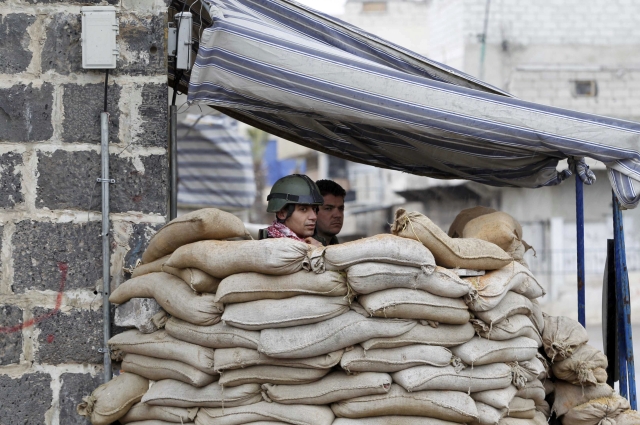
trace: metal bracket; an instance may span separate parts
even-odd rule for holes
[[[107,182],[113,184],[117,183],[115,179],[106,179],[98,178],[97,177],[96,182],[101,183]]]
[[[98,352],[103,354],[104,353],[110,353],[110,349],[109,348],[99,347],[97,350]]]

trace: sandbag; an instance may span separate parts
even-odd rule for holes
[[[205,373],[188,364],[179,361],[162,359],[134,354],[126,354],[122,362],[121,368],[126,372],[130,372],[154,381],[165,379],[175,379],[189,384],[196,387],[201,387],[216,381],[219,375]]]
[[[562,416],[574,407],[595,399],[606,397],[610,397],[613,393],[613,389],[608,384],[598,384],[595,386],[575,386],[563,381],[559,380],[555,382],[554,401],[552,410],[558,416]]]
[[[303,270],[289,275],[273,276],[256,273],[240,273],[229,276],[222,280],[216,292],[216,301],[227,304],[232,303],[241,303],[265,299],[281,299],[293,297],[299,295],[318,295],[334,297],[347,295],[348,291],[344,274],[337,272],[329,272],[317,274],[308,272]]]
[[[134,278],[147,274],[157,272],[163,272],[162,267],[170,257],[170,255],[167,255],[148,263],[141,263],[135,266],[131,274],[131,277]]]
[[[588,342],[589,338],[586,329],[577,321],[564,316],[552,316],[544,315],[545,327],[542,335],[545,352],[552,362],[560,361],[571,356],[574,351],[580,346]]]
[[[333,423],[333,425],[459,425],[458,422],[445,421],[440,419],[432,418],[428,418],[417,416],[403,416],[396,415],[392,416],[381,416],[375,417],[354,419],[346,418],[336,418]]]
[[[199,325],[211,325],[219,322],[223,307],[221,303],[216,302],[213,294],[196,294],[180,279],[167,273],[160,272],[147,274],[124,282],[109,297],[110,303],[121,304],[132,298],[154,298],[166,312],[185,321]]]
[[[311,384],[301,385],[280,385],[267,383],[262,385],[264,399],[269,402],[275,402],[283,404],[323,405],[357,397],[378,394],[385,394],[389,391],[391,384],[391,376],[385,373],[366,372],[355,375],[348,375],[341,371],[336,371]]]
[[[240,329],[221,323],[208,326],[198,326],[172,317],[167,322],[165,326],[165,331],[174,338],[201,346],[213,348],[225,348],[240,347],[253,349],[257,349],[259,344],[260,332]]]
[[[152,334],[143,334],[135,330],[130,330],[114,336],[108,342],[111,348],[112,356],[117,359],[122,357],[125,353],[137,354],[161,359],[174,360],[188,364],[206,373],[213,374],[214,356],[214,349],[203,347],[178,340],[170,336],[164,331],[159,331]]]
[[[253,366],[242,369],[235,369],[222,372],[219,382],[220,385],[229,387],[247,384],[262,384],[266,383],[281,384],[305,384],[317,381],[330,372],[330,369],[315,369],[288,367],[284,366],[260,365],[258,366]]]
[[[311,269],[318,274],[328,270],[344,270],[353,265],[365,262],[373,262],[386,263],[424,268],[425,273],[430,274],[435,268],[435,262],[432,253],[419,243],[388,234],[381,234],[345,243],[315,248],[309,255]]]
[[[149,387],[149,381],[145,378],[139,376],[132,373],[123,373],[108,382],[97,387],[89,396],[83,397],[83,401],[77,405],[77,413],[82,416],[88,417],[93,425],[108,425],[124,416],[135,403],[139,402]]]
[[[359,296],[358,301],[369,314],[376,317],[383,317],[407,319],[420,319],[436,321],[446,324],[463,324],[468,322],[470,318],[468,308],[462,299],[456,298],[449,298],[431,294],[425,291],[400,288],[394,288]]]
[[[548,425],[548,419],[543,414],[539,412],[534,412],[534,419],[523,419],[517,418],[505,417],[500,421],[498,425]]]
[[[456,347],[452,348],[452,353],[468,365],[475,365],[479,366],[491,363],[520,361],[533,359],[537,352],[538,346],[535,341],[525,337],[519,337],[506,341],[495,341],[474,337],[468,342]]]
[[[507,409],[497,409],[489,405],[476,401],[476,406],[478,413],[478,419],[469,423],[469,425],[497,425],[500,421],[507,413]]]
[[[360,343],[365,350],[393,348],[402,347],[415,344],[422,344],[445,347],[453,347],[464,343],[472,339],[475,333],[473,327],[470,322],[462,325],[452,325],[440,324],[435,327],[428,324],[419,323],[407,332],[396,337],[378,338],[372,338]]]
[[[506,363],[512,368],[513,380],[514,385],[519,389],[524,388],[528,382],[532,382],[538,380],[542,380],[548,377],[546,366],[540,359],[541,355],[537,352],[535,357],[529,360],[510,362]]]
[[[346,351],[342,356],[340,362],[340,366],[348,372],[385,372],[390,373],[417,366],[426,365],[443,367],[450,364],[452,355],[450,351],[444,347],[436,346],[420,345],[419,344],[401,347],[386,349],[375,349],[366,351],[360,346],[356,346],[351,350]]]
[[[493,243],[506,251],[512,246],[513,242],[522,240],[522,227],[512,216],[504,212],[498,211],[491,213],[482,215],[472,219],[464,226],[462,238],[474,238],[483,240]]]
[[[226,241],[204,240],[182,246],[173,253],[166,264],[171,267],[180,268],[195,268],[201,270],[214,277],[223,279],[235,273],[253,272],[271,275],[287,275],[302,270],[310,245],[290,238],[270,238],[262,240],[242,241]]]
[[[132,406],[125,416],[119,419],[120,424],[125,424],[142,421],[156,420],[180,424],[193,422],[199,408],[184,408],[160,406],[151,406],[144,403],[137,403]]]
[[[205,208],[188,213],[172,220],[160,229],[150,240],[147,248],[142,255],[143,263],[149,263],[165,255],[170,254],[180,247],[193,242],[210,239],[219,240],[239,237],[244,238],[250,237],[241,220],[232,214],[213,208]]]
[[[132,278],[138,277],[147,274],[157,272],[164,272],[176,276],[185,282],[191,287],[193,291],[201,293],[215,293],[221,280],[215,278],[198,269],[192,268],[181,269],[170,267],[165,264],[171,256],[167,255],[147,264],[141,264],[134,269],[132,274]]]
[[[461,423],[465,423],[477,418],[477,410],[474,402],[466,393],[451,391],[423,391],[410,393],[405,391],[400,385],[392,384],[390,390],[386,394],[363,396],[331,404],[331,408],[337,417],[358,418],[393,415],[410,416],[419,416],[446,420]]]
[[[416,326],[416,322],[408,320],[367,318],[354,311],[349,311],[341,315],[322,322],[290,328],[268,329],[261,331],[258,351],[272,357],[285,358],[303,358],[316,356],[336,351],[372,338],[389,337],[397,336],[407,332]]]
[[[499,410],[508,408],[511,401],[517,394],[518,390],[514,385],[510,385],[504,388],[483,391],[471,393],[470,395],[476,402],[480,402],[493,407]]]
[[[471,322],[478,336],[487,339],[501,341],[509,340],[519,336],[523,336],[535,340],[540,348],[542,345],[542,338],[536,327],[533,323],[529,316],[521,314],[517,314],[507,318],[492,326],[490,326],[478,319],[472,319]]]
[[[364,262],[352,266],[347,269],[347,279],[351,288],[358,294],[367,294],[393,288],[419,289],[435,295],[452,298],[459,298],[465,296],[475,297],[476,292],[469,283],[462,279],[453,271],[437,266],[430,275],[422,268],[384,263]]]
[[[250,366],[265,365],[282,366],[313,369],[329,369],[336,365],[341,359],[344,350],[340,350],[326,354],[309,358],[293,359],[272,358],[252,349],[236,347],[232,348],[216,349],[214,355],[214,367],[216,371],[220,371],[245,368]]]
[[[147,420],[132,422],[128,423],[131,425],[174,425],[177,423],[162,420],[150,419],[152,420]]]
[[[511,291],[508,291],[498,305],[491,310],[474,312],[474,316],[482,321],[491,327],[496,325],[509,317],[519,314],[523,314],[529,316],[536,327],[540,332],[541,324],[545,322],[538,307],[534,307],[534,301],[530,300],[524,296]]]
[[[535,299],[543,296],[547,293],[527,268],[516,262],[513,262],[508,265],[497,270],[489,271],[484,276],[467,277],[463,279],[477,291],[477,296],[467,296],[466,300],[469,306],[472,311],[486,311],[496,307],[509,291],[518,293],[530,299]]]
[[[196,425],[242,425],[250,423],[254,424],[263,421],[273,421],[299,425],[331,425],[334,418],[334,414],[328,406],[292,405],[286,405],[275,403],[260,402],[255,404],[239,407],[212,409],[200,409],[195,421]]]
[[[593,399],[586,403],[577,406],[569,410],[562,419],[563,425],[617,425],[616,419],[622,412],[630,409],[629,401],[625,398],[615,393],[614,395],[597,399]]]
[[[516,396],[524,399],[529,399],[534,401],[535,405],[542,404],[545,400],[546,395],[544,387],[541,381],[537,380],[526,383],[522,389],[519,389]]]
[[[249,330],[256,330],[291,327],[311,324],[328,320],[349,311],[352,298],[347,296],[331,297],[312,295],[300,295],[284,299],[267,299],[235,304],[226,304],[222,318],[223,322],[234,327]]]
[[[448,232],[448,236],[455,238],[462,238],[464,228],[468,222],[480,216],[492,213],[497,212],[497,210],[493,208],[481,206],[477,206],[475,207],[469,208],[461,210],[455,218],[449,228]]]
[[[551,414],[551,409],[549,403],[545,400],[543,400],[540,404],[536,403],[535,410],[536,408],[536,412],[539,412],[543,414],[545,418],[549,418]],[[534,418],[535,420],[535,415]]]
[[[391,229],[392,233],[399,236],[419,241],[431,251],[438,265],[449,268],[462,268],[478,270],[496,270],[512,262],[512,258],[503,250],[494,244],[477,239],[452,239],[430,220],[425,216],[417,212],[407,212],[403,209],[396,210],[395,221]]]
[[[246,405],[256,403],[261,400],[260,390],[260,386],[256,384],[250,384],[227,388],[220,385],[216,382],[201,388],[197,388],[185,383],[179,381],[167,379],[154,383],[142,398],[142,402],[154,406],[188,407],[186,408],[199,407],[229,407]]]
[[[575,349],[572,355],[564,360],[557,362],[552,365],[552,370],[555,377],[571,383],[575,385],[593,385],[606,382],[607,375],[606,370],[608,364],[607,357],[599,350],[589,345],[585,344]]]
[[[535,415],[535,402],[530,399],[525,399],[515,396],[511,402],[507,410],[507,416],[515,418],[526,419],[533,419]]]
[[[616,425],[636,425],[640,424],[640,412],[632,410],[626,410],[616,417]]]
[[[543,384],[545,391],[545,393],[547,396],[555,392],[555,384],[550,380],[545,380],[544,379]]]
[[[143,333],[152,333],[163,328],[169,317],[156,301],[152,298],[133,298],[115,307],[114,325],[125,328],[132,328],[134,327]]]
[[[458,371],[452,366],[441,367],[429,366],[418,366],[397,372],[392,375],[394,382],[410,392],[426,390],[443,390],[460,391],[470,393],[508,387],[511,383],[511,368],[502,362],[465,369]]]

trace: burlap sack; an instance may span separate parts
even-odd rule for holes
[[[313,369],[329,369],[339,363],[344,350],[340,350],[314,357],[298,359],[291,359],[273,358],[260,353],[256,350],[237,347],[233,348],[216,349],[214,355],[214,368],[218,371],[222,371],[234,369],[240,369],[251,366],[265,365],[282,366]]]
[[[347,295],[348,291],[344,274],[337,272],[328,272],[319,274],[300,271],[289,275],[279,276],[272,276],[256,273],[241,273],[232,275],[222,280],[216,294],[216,301],[227,304],[232,303],[239,303],[267,299],[281,299],[293,297],[299,295],[311,295],[335,297]]]
[[[459,425],[458,422],[445,421],[440,419],[432,418],[428,418],[417,416],[404,416],[395,415],[391,416],[384,416],[365,418],[354,419],[346,418],[336,418],[333,423],[333,425]]]
[[[121,304],[132,298],[154,298],[162,307],[165,311],[174,316],[191,323],[199,325],[211,325],[219,322],[223,307],[221,303],[216,302],[213,294],[205,294],[199,295],[195,293],[180,279],[167,273],[160,272],[147,274],[124,282],[109,297],[110,303]]]
[[[152,333],[163,328],[169,317],[165,311],[161,307],[153,298],[133,298],[115,307],[114,321],[115,325],[124,328],[130,328],[134,327],[143,333]]]
[[[540,330],[540,323],[545,323],[538,306],[534,306],[534,302],[523,296],[509,290],[499,304],[491,310],[474,312],[474,316],[482,321],[491,327],[496,325],[509,317],[519,314],[523,314],[529,316],[536,327]]]
[[[545,290],[541,286],[530,271],[520,264],[516,262],[512,263],[500,269],[488,272],[484,276],[468,277],[464,279],[466,281],[477,290],[477,297],[468,296],[466,300],[469,306],[472,311],[486,311],[496,307],[509,291],[518,293],[530,299],[538,298],[546,294]]]
[[[216,409],[200,409],[195,421],[196,425],[242,425],[250,423],[252,424],[264,421],[275,422],[280,422],[298,425],[331,425],[334,418],[334,414],[328,406],[292,405],[286,405],[275,403],[260,402],[260,403],[239,407]]]
[[[412,367],[426,365],[442,367],[449,365],[451,361],[452,355],[448,349],[439,346],[417,345],[411,345],[403,347],[386,349],[377,349],[366,351],[360,346],[356,346],[351,350],[346,351],[342,356],[340,362],[340,366],[345,370],[349,372],[383,372],[390,373],[400,371]]]
[[[220,282],[220,279],[215,278],[198,269],[192,268],[181,269],[170,267],[165,264],[171,256],[167,255],[147,264],[141,264],[134,269],[132,274],[132,278],[138,277],[147,274],[157,272],[164,272],[176,276],[188,284],[195,292],[204,293],[215,293]]]
[[[555,385],[551,380],[547,379],[547,380],[542,381],[545,389],[545,393],[547,396],[555,392]]]
[[[77,405],[77,413],[83,416],[88,417],[93,425],[108,425],[124,416],[135,403],[139,402],[149,387],[149,383],[147,379],[131,373],[123,373],[106,383],[99,386],[92,392],[90,396],[83,397],[83,402]]]
[[[180,268],[197,268],[216,278],[223,279],[233,274],[248,272],[253,272],[272,275],[287,275],[302,270],[310,245],[288,238],[269,238],[269,239],[250,241],[225,241],[205,240],[182,246],[173,253],[166,264],[171,267]]]
[[[165,379],[175,379],[189,384],[196,387],[202,387],[218,380],[218,375],[213,373],[209,374],[203,372],[188,364],[173,360],[169,360],[156,358],[134,354],[126,354],[122,362],[121,369],[126,372],[130,372],[154,381]]]
[[[294,385],[311,383],[319,380],[331,371],[329,369],[315,369],[288,367],[284,366],[260,365],[239,369],[227,370],[222,373],[218,383],[222,386],[231,387],[247,384],[262,384],[266,383],[281,384],[289,384]]]
[[[205,347],[216,348],[224,348],[241,347],[253,349],[257,349],[259,342],[260,332],[240,329],[221,323],[209,326],[198,326],[172,317],[167,322],[165,326],[165,331],[171,336],[177,339]]]
[[[162,420],[150,419],[152,420],[147,420],[132,422],[129,423],[129,425],[176,425],[176,423]]]
[[[562,416],[574,407],[588,402],[588,401],[605,397],[609,397],[613,395],[613,390],[608,384],[599,384],[595,386],[576,386],[560,380],[555,381],[554,402],[551,410],[558,416]]]
[[[448,231],[448,236],[455,238],[462,238],[464,228],[468,222],[480,216],[496,212],[498,211],[494,209],[489,207],[479,206],[474,207],[461,210],[455,218],[450,227]]]
[[[468,365],[474,365],[479,366],[491,363],[520,361],[529,360],[535,357],[537,352],[538,346],[535,341],[525,337],[518,337],[511,340],[503,341],[494,341],[485,339],[478,337],[474,337],[468,342],[459,346],[452,348],[452,353]]]
[[[565,359],[571,356],[578,347],[588,342],[589,338],[587,333],[583,326],[577,321],[564,316],[551,316],[545,315],[544,319],[545,323],[545,328],[542,334],[545,352],[552,362],[557,362]]]
[[[133,405],[126,415],[118,420],[121,424],[125,424],[142,421],[157,420],[172,423],[190,423],[194,420],[198,410],[198,408],[185,408],[158,406],[151,406],[144,403],[138,403]]]
[[[429,366],[418,366],[397,372],[392,375],[394,382],[410,392],[428,390],[442,390],[459,391],[471,393],[508,387],[511,383],[511,368],[502,362],[487,365],[457,370],[452,366],[441,367]]]
[[[327,270],[343,270],[360,263],[367,262],[373,262],[386,263],[424,268],[426,274],[431,274],[435,268],[435,262],[432,253],[419,243],[388,234],[381,234],[374,236],[340,244],[316,248],[310,253],[310,268],[318,274]]]
[[[332,404],[331,408],[337,417],[358,418],[395,415],[419,416],[446,420],[461,423],[465,423],[477,418],[477,410],[474,402],[466,393],[451,391],[423,391],[410,393],[405,391],[401,386],[392,384],[388,393],[384,394],[359,397]]]
[[[462,238],[474,238],[484,240],[493,243],[506,251],[510,248],[513,242],[522,240],[522,227],[512,216],[504,212],[497,211],[492,213],[479,216],[467,222],[463,230]]]
[[[507,318],[491,327],[479,319],[472,319],[471,322],[477,334],[482,338],[499,341],[509,340],[519,336],[523,336],[534,340],[538,343],[538,347],[542,347],[542,339],[536,327],[528,316],[518,314]]]
[[[437,266],[432,274],[428,274],[421,268],[382,263],[365,262],[347,268],[347,278],[350,286],[357,294],[367,294],[393,288],[402,288],[423,290],[435,295],[452,298],[459,298],[465,296],[475,297],[476,292],[469,283],[463,280],[453,271]]]
[[[250,384],[238,386],[230,388],[225,388],[216,382],[201,388],[197,388],[185,383],[179,381],[167,379],[154,383],[144,396],[141,402],[154,406],[188,407],[186,408],[199,407],[226,407],[241,406],[256,403],[261,400],[260,390],[260,386],[256,384]]]
[[[174,360],[188,364],[206,373],[213,374],[214,356],[214,350],[204,347],[178,340],[170,336],[164,331],[159,331],[152,334],[143,334],[135,330],[130,330],[117,335],[113,337],[108,341],[111,348],[112,356],[117,359],[125,354],[137,354],[161,359]]]
[[[354,311],[349,311],[339,316],[319,323],[290,328],[266,329],[261,332],[258,351],[272,357],[285,358],[303,358],[316,356],[339,350],[373,338],[398,336],[409,331],[416,325],[415,321],[395,319],[385,319],[367,318]]]
[[[141,263],[136,266],[132,272],[131,277],[134,278],[147,274],[157,272],[163,272],[162,267],[165,262],[170,258],[170,254],[165,256],[157,259],[149,263]]]
[[[625,398],[615,393],[614,395],[597,399],[593,399],[586,403],[577,406],[568,411],[562,419],[563,425],[617,425],[616,419],[622,412],[630,409],[629,401]]]
[[[636,425],[640,424],[640,412],[632,410],[626,410],[616,417],[616,425]]]
[[[523,419],[517,418],[505,417],[500,421],[498,425],[548,425],[548,419],[540,412],[535,412],[533,419]]]
[[[400,288],[394,288],[359,296],[358,301],[369,314],[376,317],[382,317],[406,319],[422,319],[435,321],[446,324],[456,324],[460,325],[469,322],[470,316],[467,306],[461,298],[449,298],[431,294],[425,291]]]
[[[149,263],[165,255],[170,254],[180,247],[193,242],[210,239],[219,240],[238,237],[249,238],[249,234],[246,230],[242,221],[232,214],[213,208],[206,208],[185,214],[171,221],[161,228],[151,239],[147,248],[143,254],[142,259],[144,263]]]
[[[396,213],[395,221],[391,229],[393,234],[411,239],[418,240],[431,251],[438,265],[449,268],[462,268],[480,270],[494,270],[505,266],[511,262],[512,258],[503,250],[494,244],[477,239],[452,239],[425,216],[417,212],[407,212],[403,209],[399,209]]]
[[[508,417],[524,419],[533,419],[535,415],[535,402],[530,399],[525,399],[515,396],[511,402],[507,410],[507,415]]]
[[[513,380],[514,385],[519,389],[524,388],[528,382],[532,382],[538,380],[545,380],[548,376],[547,367],[540,359],[541,356],[538,352],[533,359],[524,361],[514,362],[508,362],[507,364],[512,368]]]
[[[549,418],[551,414],[551,409],[549,403],[545,400],[544,399],[541,403],[537,403],[535,407],[537,414],[538,412],[543,414],[545,418]],[[535,415],[534,418],[535,420]]]
[[[266,401],[288,404],[323,405],[357,397],[378,394],[386,394],[389,390],[392,382],[391,377],[385,373],[366,372],[355,375],[348,375],[342,371],[334,371],[320,380],[311,384],[301,385],[279,385],[266,383],[262,385],[263,397]]]
[[[523,388],[518,390],[516,396],[524,399],[528,399],[533,400],[536,405],[541,404],[544,402],[546,396],[544,387],[541,381],[537,380],[533,380],[535,381],[527,382]]]
[[[471,397],[477,402],[480,402],[493,407],[499,410],[502,409],[507,409],[512,399],[516,396],[518,390],[514,385],[510,385],[504,388],[471,393]]]
[[[497,409],[489,405],[476,401],[476,406],[478,413],[478,419],[474,421],[469,422],[469,425],[497,425],[502,418],[506,415],[508,409]]]
[[[475,334],[473,326],[469,323],[462,325],[452,325],[440,324],[434,327],[430,324],[425,324],[419,323],[407,332],[396,337],[378,338],[372,338],[360,343],[365,350],[394,348],[417,344],[422,344],[445,347],[453,347],[464,343],[472,339]]]
[[[331,297],[312,295],[300,295],[284,299],[266,299],[226,305],[222,318],[223,322],[234,327],[249,330],[259,330],[271,328],[282,328],[307,325],[327,320],[348,312],[352,297],[345,296]]]
[[[589,345],[585,344],[575,349],[571,357],[553,364],[552,369],[554,376],[558,378],[576,385],[593,385],[606,382],[607,375],[606,370],[608,363],[606,356],[599,350]]]

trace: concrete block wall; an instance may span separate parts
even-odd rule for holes
[[[167,209],[167,96],[164,30],[167,3],[162,0],[0,0],[0,424],[67,425],[90,423],[76,414],[75,405],[102,382],[102,316],[101,187],[96,182],[101,170],[99,115],[103,106],[104,71],[86,71],[81,68],[81,7],[85,5],[115,5],[120,23],[118,68],[109,72],[108,107],[110,114],[110,173],[117,183],[111,186],[111,288],[115,288],[125,277],[123,268],[134,265],[153,233],[165,222]]]

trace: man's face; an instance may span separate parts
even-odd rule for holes
[[[324,204],[321,206],[317,215],[317,226],[318,232],[325,235],[334,236],[340,232],[343,225],[344,217],[344,197],[340,197],[330,194],[324,195]]]
[[[298,237],[303,238],[313,236],[315,229],[317,219],[316,210],[317,207],[310,205],[300,204],[296,204],[293,214],[285,220],[284,224],[295,233]],[[286,209],[279,211],[278,214],[278,218],[283,219],[286,217]]]

